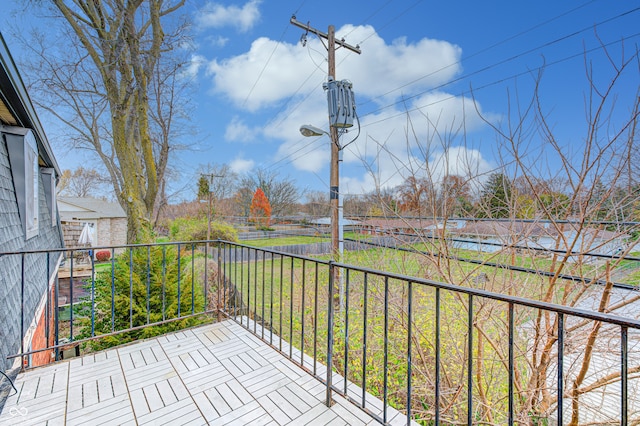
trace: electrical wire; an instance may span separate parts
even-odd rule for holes
[[[430,103],[425,104],[389,116],[366,124],[361,126],[363,128],[384,122],[437,104],[443,102],[462,96],[468,95],[499,84],[522,76],[541,71],[541,70],[592,52],[617,44],[621,43],[625,40],[617,40],[582,52],[571,55],[530,70],[525,71],[497,80],[475,88],[457,93]],[[300,149],[280,159],[267,168],[285,160],[286,162],[277,168],[278,169],[299,159],[311,153],[320,148],[319,146],[287,161],[288,158],[310,145],[309,143]],[[394,177],[401,172],[398,168],[394,173],[381,183],[381,186],[387,183]],[[640,36],[640,32],[632,35],[626,38],[628,40]],[[386,150],[383,145],[380,145],[388,154],[393,155],[390,151]],[[364,117],[371,115],[376,111],[364,114]]]
[[[311,141],[294,151],[288,154],[284,157],[274,162],[267,166],[267,168],[271,168],[277,164],[287,160],[287,158],[291,157],[295,154],[312,145],[321,139],[312,139]],[[301,157],[296,157],[286,162],[285,165],[290,163]],[[314,149],[304,154],[305,155],[314,151],[320,147],[315,147]],[[300,142],[305,139],[301,139],[297,142]],[[283,166],[279,166],[278,169]]]
[[[264,65],[246,97],[241,105],[241,109],[244,107],[251,96],[258,83],[263,75],[275,53],[275,52],[282,42],[283,39],[288,30],[289,26],[290,25],[286,25],[280,37]]]
[[[8,396],[13,396],[17,394],[18,392],[13,380],[3,371],[0,371],[0,375],[1,373],[9,382],[12,388],[14,389],[15,393]]]
[[[382,107],[364,114],[363,118],[397,105],[408,100],[442,88],[490,69],[516,59],[537,50],[553,45],[583,32],[594,27],[589,26],[556,39],[503,60],[499,62],[467,74],[420,93]],[[471,55],[476,56],[506,42],[543,26],[560,18],[576,11],[583,7],[596,1],[592,1],[579,6],[512,36],[505,39]],[[417,110],[470,93],[464,90],[462,93],[444,98],[429,104],[424,105],[368,124],[364,127],[391,119],[408,112]],[[519,76],[530,73],[531,70],[519,73],[479,87],[473,90],[480,90]],[[640,10],[640,8],[636,8],[626,11],[613,17],[606,19],[596,24],[596,26],[604,24]],[[416,82],[433,74],[439,71],[435,71],[414,81],[392,90],[381,96],[385,96],[388,94],[406,87]],[[601,46],[557,61],[555,61],[545,66],[549,66],[601,48]],[[305,99],[309,97],[316,89],[313,89]],[[459,61],[444,68],[445,69],[458,63]],[[364,105],[372,101],[370,100],[361,104]],[[285,159],[280,159],[277,164]],[[371,100],[381,97],[379,96]]]
[[[566,16],[598,0],[592,0],[590,1],[552,18],[548,20],[544,21],[518,33],[508,37],[489,46],[467,56],[463,59],[466,61],[489,51],[499,46],[515,39],[530,32],[542,27],[556,20]],[[376,97],[370,99],[361,105],[365,105],[379,98],[383,98],[392,93],[407,87],[435,74],[457,65],[461,65],[463,60],[459,60],[409,82],[401,86]]]
[[[358,132],[356,136],[349,142],[344,145],[341,146],[340,149],[344,149],[357,140],[357,139],[360,135],[361,131],[361,127],[360,123],[359,118],[355,110],[354,111],[354,116],[355,116],[358,128]]]
[[[568,56],[532,69],[518,73],[512,75],[486,84],[469,90],[465,90],[454,95],[449,96],[430,103],[421,105],[411,109],[389,116],[367,124],[362,126],[365,127],[380,123],[405,114],[423,109],[427,107],[432,106],[445,101],[457,98],[459,96],[469,95],[481,90],[519,77],[537,72],[554,65],[600,50],[610,46],[624,42],[626,40],[616,40],[582,52]],[[377,110],[364,114],[364,117],[368,116],[394,105],[397,105],[400,101]],[[625,38],[628,40],[640,36],[640,31]],[[408,99],[415,97],[413,96]]]
[[[359,44],[360,45],[364,44],[368,39],[372,37],[379,32],[379,31],[384,29],[403,16],[416,6],[424,0],[418,0],[412,4],[399,14],[380,27],[362,40]]]
[[[280,116],[279,115],[293,100],[296,96],[310,79],[319,71],[324,72],[315,62],[311,56],[310,50],[316,50],[311,48],[307,43],[307,49],[310,58],[316,67],[302,83],[298,87],[294,93],[290,95],[286,101],[282,105],[279,110],[274,113],[273,117],[267,124],[267,126]],[[289,112],[285,115],[280,117],[279,121],[275,125],[277,126],[283,123],[291,114],[295,110],[297,106],[303,103],[313,94],[317,91],[318,87],[321,87],[321,83],[311,90],[301,99],[294,105],[289,108]]]
[[[593,30],[594,26],[588,26],[553,40],[510,57],[486,66],[470,73],[465,74],[434,87],[402,99],[401,100],[377,109],[367,114],[373,114],[394,106],[409,100],[437,90],[494,68],[534,52],[548,47],[575,36],[586,31]],[[599,26],[640,10],[640,6],[595,24],[595,27]],[[406,87],[413,83],[409,83],[373,99],[377,99],[388,94]],[[438,71],[435,71],[413,81],[415,82],[432,75]],[[368,102],[361,104],[365,106]]]
[[[450,81],[420,93],[369,112],[363,115],[364,118],[411,99],[439,89],[513,60],[540,49],[553,45],[583,32],[594,27],[589,26],[526,51]],[[574,58],[621,42],[618,40],[552,62],[540,67],[515,74],[472,89],[475,92],[530,73],[533,71],[558,64]],[[597,0],[592,1],[579,6],[512,36],[494,44],[471,55],[470,57],[476,56],[504,43],[543,26],[560,18],[576,11]],[[367,124],[361,127],[365,127],[392,119],[410,112],[419,110],[469,93],[472,91],[466,90],[457,94],[426,104],[417,107]],[[285,161],[279,168],[298,159],[303,156],[293,156],[311,144],[308,144],[271,164],[268,168]],[[599,22],[596,26],[605,24],[640,10],[640,8],[635,8]],[[431,73],[388,92],[383,96],[401,89],[433,74]],[[307,155],[319,148],[319,146],[302,154]],[[306,96],[305,100],[316,90],[315,88]],[[639,34],[635,34],[627,38],[634,38]],[[370,100],[361,105],[366,105]],[[455,65],[455,63],[447,66],[447,67]],[[288,162],[286,158],[291,158]]]

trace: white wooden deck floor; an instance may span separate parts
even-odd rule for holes
[[[119,424],[144,425],[248,425],[354,425],[377,424],[374,419],[334,393],[335,404],[330,408],[324,405],[325,388],[320,382],[231,320],[162,336],[21,373],[15,382],[19,392],[8,399],[0,417],[0,425],[110,425]],[[389,407],[388,418],[392,424],[405,424],[406,418]],[[381,411],[381,401],[367,398],[367,407]],[[356,385],[350,385],[354,393],[358,392]]]

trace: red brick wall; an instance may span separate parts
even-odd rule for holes
[[[54,291],[53,287],[49,296],[49,306],[44,309],[41,316],[38,320],[37,326],[32,339],[31,346],[32,350],[42,349],[54,344],[54,307],[53,303]],[[32,367],[45,365],[51,362],[53,352],[52,350],[48,350],[32,354],[31,365]],[[47,314],[49,317],[49,342],[47,342],[46,327],[47,323],[46,318]]]

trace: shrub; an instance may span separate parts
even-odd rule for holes
[[[99,250],[101,251],[97,251],[95,255],[97,261],[101,262],[108,261],[111,257],[111,252],[108,250]]]
[[[95,281],[95,335],[106,334],[114,330],[121,330],[205,311],[204,286],[200,265],[202,261],[197,262],[198,273],[191,275],[191,261],[188,251],[182,251],[179,256],[177,248],[173,246],[156,246],[149,248],[136,248],[115,257],[113,280],[111,270],[97,273]],[[86,346],[93,350],[100,350],[113,346],[170,332],[200,324],[207,321],[205,316],[186,318],[161,325],[152,326],[112,336],[107,336],[97,341],[90,342]],[[78,322],[81,330],[75,338],[91,337],[90,309],[87,305],[86,311],[78,315]],[[115,314],[112,321],[112,308]]]
[[[177,218],[171,223],[170,230],[170,236],[173,241],[197,241],[206,240],[207,234],[207,218]],[[211,222],[211,240],[219,239],[227,241],[237,241],[237,230],[228,224],[219,222]]]

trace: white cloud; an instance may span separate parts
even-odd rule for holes
[[[221,48],[221,47],[225,47],[228,43],[229,42],[229,38],[218,35],[214,35],[216,36],[211,36],[206,38],[206,39],[211,46]]]
[[[255,165],[255,161],[242,158],[243,153],[240,153],[239,156],[234,159],[230,164],[230,169],[234,172],[240,174],[247,172],[253,169]]]
[[[206,63],[206,59],[204,56],[195,54],[197,55],[192,55],[188,64],[182,70],[181,76],[184,78],[195,78],[202,66]]]
[[[227,126],[225,133],[225,140],[233,142],[249,142],[255,138],[255,132],[248,126],[238,117],[234,117],[230,123]]]
[[[434,177],[448,173],[467,175],[473,170],[480,172],[490,170],[490,165],[474,147],[464,146],[461,137],[463,131],[471,132],[482,127],[483,123],[477,112],[482,107],[469,97],[455,96],[439,88],[461,72],[459,47],[444,41],[426,39],[410,42],[402,38],[387,43],[369,26],[345,26],[336,33],[338,38],[348,34],[347,40],[367,40],[360,55],[341,49],[337,50],[338,78],[352,80],[357,103],[371,101],[386,108],[361,117],[362,132],[358,139],[345,150],[341,182],[348,192],[355,193],[399,185],[409,174],[426,172],[428,166]],[[328,131],[326,97],[321,87],[326,78],[325,48],[316,40],[309,40],[308,48],[258,37],[246,53],[230,58],[210,61],[207,70],[212,79],[215,93],[220,94],[242,109],[255,112],[287,104],[262,130],[262,137],[282,142],[271,160],[280,168],[290,167],[315,173],[328,168],[330,152],[329,137],[304,138],[298,131],[301,124],[311,124]],[[238,140],[247,129],[245,124],[234,120],[227,129],[227,135]],[[341,138],[343,145],[357,135],[355,127]]]
[[[207,27],[219,28],[227,26],[235,27],[239,32],[246,32],[254,26],[260,18],[259,6],[262,0],[251,0],[241,7],[234,5],[225,6],[219,3],[209,3],[201,10],[196,18],[197,23],[206,28]]]
[[[400,38],[389,44],[377,35],[371,26],[354,27],[349,25],[339,30],[336,34],[349,34],[349,39],[368,39],[361,55],[340,48],[336,53],[336,61],[339,65],[337,78],[353,80],[356,96],[376,97],[382,102],[447,82],[461,70],[459,62],[461,51],[459,47],[444,41],[425,39],[412,43]],[[223,94],[239,106],[252,111],[275,103],[296,94],[305,95],[315,88],[321,93],[321,86],[326,74],[326,52],[319,40],[311,39],[306,47],[276,41],[263,37],[255,40],[247,53],[221,60],[215,59],[210,62],[208,70],[213,79],[214,91]]]
[[[293,95],[297,91],[301,93],[305,93],[313,89],[315,84],[319,89],[319,96],[322,96],[321,84],[324,78],[322,72],[317,72],[317,77],[304,83],[305,78],[314,72],[314,67],[307,57],[304,61],[299,47],[284,43],[280,43],[263,37],[255,40],[252,44],[249,52],[222,61],[214,60],[209,63],[208,70],[213,79],[215,92],[223,94],[237,106],[253,111],[272,104]]]

